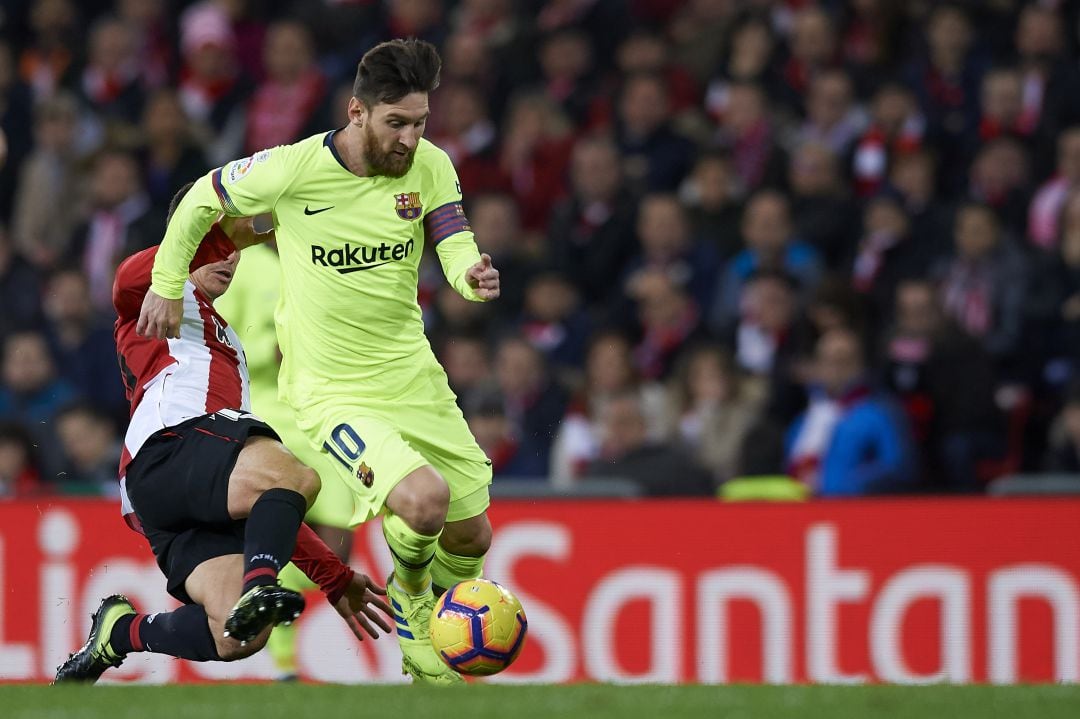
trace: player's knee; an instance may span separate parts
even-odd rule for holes
[[[467,557],[483,557],[490,548],[492,540],[492,527],[485,514],[462,523],[449,523],[440,540],[443,547],[450,553]],[[455,528],[455,524],[461,524]]]
[[[308,507],[312,505],[317,497],[321,488],[321,481],[319,475],[312,469],[298,462],[295,476],[293,489],[305,497]]]
[[[402,517],[413,530],[424,535],[433,535],[441,531],[444,525],[450,499],[449,488],[441,476],[431,468],[424,468],[407,476],[394,489],[388,503],[392,511]]]

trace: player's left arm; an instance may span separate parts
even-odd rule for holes
[[[440,151],[434,172],[434,208],[424,216],[424,227],[427,241],[434,245],[447,280],[465,298],[472,301],[487,301],[497,299],[500,293],[499,271],[493,266],[490,255],[479,253],[472,229],[464,212],[460,187],[456,173],[448,157]]]
[[[181,307],[180,301],[188,274],[187,269],[200,241],[221,213],[232,217],[257,215],[271,211],[296,174],[291,164],[292,146],[282,146],[231,162],[197,180],[179,204],[168,225],[153,266],[151,286],[145,297],[136,330],[139,335],[161,338],[179,338]],[[241,242],[259,238],[253,233]]]
[[[337,612],[346,622],[354,635],[363,642],[365,634],[376,640],[380,636],[375,626],[390,634],[393,629],[388,619],[393,617],[392,610],[382,597],[387,591],[364,574],[356,572],[342,562],[306,523],[302,523],[298,531],[292,562],[306,575],[319,586]]]

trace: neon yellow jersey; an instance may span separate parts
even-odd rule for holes
[[[180,297],[191,256],[219,211],[237,217],[272,212],[282,267],[282,294],[275,317],[283,359],[279,384],[282,397],[296,408],[320,396],[329,385],[339,393],[344,387],[374,401],[395,401],[436,363],[424,333],[417,297],[418,268],[425,240],[434,244],[446,277],[459,293],[472,301],[481,301],[465,280],[465,271],[480,260],[472,232],[461,206],[461,191],[453,165],[444,151],[424,139],[418,144],[412,169],[402,177],[359,177],[348,170],[334,148],[332,131],[231,162],[200,179],[179,205],[155,260],[152,289],[167,299]]]

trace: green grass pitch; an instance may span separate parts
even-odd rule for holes
[[[303,719],[422,717],[485,719],[500,717],[515,719],[585,717],[592,719],[677,719],[764,719],[775,717],[798,719],[876,719],[881,718],[942,719],[1077,719],[1080,715],[1080,686],[960,687],[847,687],[692,686],[680,687],[591,685],[561,686],[474,686],[463,689],[437,689],[403,686],[354,686],[286,684],[235,684],[187,686],[100,686],[94,687],[0,686],[0,717],[7,719]]]

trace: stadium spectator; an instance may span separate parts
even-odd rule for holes
[[[530,233],[542,233],[546,228],[551,212],[555,205],[566,193],[565,177],[574,141],[574,135],[569,120],[558,107],[542,94],[528,93],[517,96],[511,101],[504,127],[499,152],[499,169],[518,204],[521,215],[521,224]]]
[[[859,197],[868,197],[878,193],[887,177],[891,164],[897,157],[915,152],[924,147],[926,122],[910,89],[900,83],[888,83],[877,90],[871,101],[871,124],[856,143],[853,159],[853,172],[856,192]]]
[[[447,374],[450,386],[458,397],[459,405],[474,390],[491,381],[492,373],[488,344],[483,336],[474,333],[456,332],[445,336],[441,342],[438,357]]]
[[[837,157],[846,157],[855,141],[861,136],[867,122],[866,114],[856,102],[854,86],[849,74],[841,68],[823,70],[810,79],[806,103],[806,118],[797,132],[798,144],[819,143],[828,146]]]
[[[542,76],[539,89],[550,101],[554,103],[579,127],[586,123],[596,90],[596,78],[593,73],[594,63],[593,47],[587,34],[571,27],[552,31],[539,43],[538,58]]]
[[[1018,140],[1008,137],[1001,137],[983,144],[978,150],[968,172],[968,197],[993,208],[1010,234],[1021,237],[1025,229],[1029,196],[1030,173],[1028,153]]]
[[[640,397],[650,440],[663,437],[667,411],[667,399],[661,386],[656,383],[642,380],[635,367],[631,343],[625,335],[616,330],[601,330],[590,338],[584,364],[584,378],[581,388],[571,399],[561,420],[552,449],[550,468],[551,481],[555,486],[566,487],[582,476],[589,463],[599,458],[601,441],[599,419],[602,408],[616,395],[628,392],[637,393]]]
[[[496,126],[489,116],[486,105],[477,88],[462,83],[441,88],[438,96],[431,101],[436,105],[435,112],[440,119],[439,125],[431,130],[432,141],[447,152],[457,169],[463,193],[467,195],[501,190],[504,183],[498,169]]]
[[[77,268],[68,268],[55,272],[47,283],[44,304],[49,345],[59,373],[78,393],[106,416],[118,421],[126,420],[129,408],[117,369],[117,359],[111,324],[96,313],[90,300],[88,283],[85,275]]]
[[[799,9],[792,18],[789,41],[790,55],[784,64],[782,74],[787,96],[785,100],[796,109],[800,109],[809,85],[819,73],[832,67],[839,61],[839,55],[835,30],[832,20],[826,11],[818,6],[811,5]]]
[[[511,432],[518,441],[531,447],[540,466],[546,471],[551,446],[566,405],[565,393],[552,379],[542,354],[521,336],[510,336],[500,342],[495,353],[495,377],[503,399],[505,416],[510,420]]]
[[[749,191],[765,185],[775,184],[782,178],[784,163],[782,153],[776,144],[776,132],[769,114],[768,98],[765,91],[760,85],[748,82],[731,83],[727,91],[729,102],[719,123],[716,140],[719,145],[730,153],[737,173]]]
[[[208,171],[208,163],[201,149],[195,140],[193,128],[177,93],[171,89],[162,89],[151,94],[147,101],[142,121],[143,143],[139,153],[143,181],[155,213],[162,217],[167,210],[170,200],[183,185]]]
[[[985,205],[967,204],[958,211],[954,225],[954,245],[952,258],[938,264],[934,274],[941,279],[941,292],[945,313],[967,333],[979,339],[996,361],[1004,365],[1016,359],[1022,334],[1023,313],[1027,279],[1026,257],[1003,235],[996,214]]]
[[[640,373],[645,379],[658,380],[669,377],[678,356],[685,346],[709,336],[702,320],[702,313],[687,289],[663,270],[649,269],[639,273],[630,289],[630,296],[636,302],[639,340],[634,349],[635,362]]]
[[[1050,435],[1050,446],[1043,463],[1044,470],[1055,472],[1080,473],[1080,384],[1074,383],[1069,389],[1064,407],[1054,421]]]
[[[527,281],[535,270],[535,257],[543,253],[544,248],[537,246],[543,239],[530,237],[523,229],[520,215],[513,196],[501,193],[489,193],[473,196],[468,205],[468,215],[480,251],[499,258],[500,278],[505,285],[495,310],[501,317],[516,318],[522,309]]]
[[[1028,220],[1028,238],[1033,245],[1044,250],[1052,249],[1058,238],[1058,226],[1061,209],[1067,195],[1072,191],[1080,187],[1080,126],[1074,126],[1062,132],[1057,141],[1057,173],[1038,188],[1030,204]]]
[[[111,418],[91,404],[82,402],[62,408],[56,417],[57,431],[63,456],[66,463],[66,470],[59,482],[61,491],[67,494],[100,494],[110,496],[119,496],[117,473],[121,452],[121,439]]]
[[[182,61],[178,90],[181,101],[188,116],[199,125],[205,141],[204,149],[212,165],[220,165],[238,155],[243,143],[244,124],[242,108],[246,95],[247,82],[237,59],[237,41],[229,19],[224,10],[214,3],[202,2],[186,9],[180,18],[180,42]]]
[[[91,209],[86,222],[74,231],[71,242],[71,255],[80,263],[90,282],[90,296],[95,310],[107,315],[112,313],[112,285],[115,268],[124,257],[159,242],[165,217],[152,211],[150,200],[142,186],[136,159],[129,153],[118,150],[106,150],[95,159],[90,180],[90,193]]]
[[[794,236],[790,213],[790,206],[786,196],[774,190],[761,190],[747,201],[741,224],[741,232],[746,247],[729,262],[722,275],[710,311],[710,323],[714,330],[730,326],[738,316],[741,291],[746,281],[758,270],[779,270],[792,274],[803,292],[809,292],[817,285],[822,269],[818,253],[811,246]]]
[[[574,377],[584,358],[585,348],[591,329],[590,319],[581,302],[580,295],[565,275],[557,272],[541,272],[531,278],[525,288],[524,311],[517,324],[519,332],[537,349],[543,353],[549,365],[559,378]]]
[[[691,227],[691,237],[695,243],[709,243],[715,247],[721,261],[726,261],[740,250],[738,229],[740,211],[738,180],[729,156],[718,152],[709,152],[700,155],[691,173],[680,189],[680,200],[687,209],[687,217]]]
[[[694,151],[693,143],[675,131],[671,123],[671,107],[668,90],[661,75],[650,73],[638,73],[627,78],[620,89],[615,131],[619,149],[622,154],[624,176],[632,190],[639,192],[674,191],[692,167]]]
[[[611,478],[633,481],[646,496],[710,496],[715,488],[709,473],[683,451],[667,443],[650,441],[642,401],[637,393],[630,392],[616,395],[609,400],[600,412],[601,449],[600,456],[587,467],[585,476],[595,478]]]
[[[78,156],[74,147],[78,107],[70,93],[62,92],[38,103],[35,113],[35,147],[23,163],[14,199],[12,234],[22,256],[41,271],[49,271],[65,256],[77,223],[83,185]]]
[[[908,279],[899,282],[895,291],[895,323],[884,340],[882,362],[885,386],[898,397],[909,420],[914,438],[921,448],[925,489],[970,492],[979,489],[977,464],[980,460],[999,457],[1003,443],[1003,419],[995,401],[996,375],[991,358],[980,344],[945,318],[937,302],[933,285],[926,280]]]
[[[670,60],[670,47],[662,35],[648,29],[639,29],[631,32],[620,44],[616,54],[617,71],[623,78],[646,72],[661,77],[668,91],[668,100],[673,118],[679,118],[682,114],[694,111],[700,99],[701,93],[695,81],[682,66]]]
[[[966,10],[957,4],[942,3],[931,9],[925,24],[926,50],[914,59],[907,69],[906,80],[915,90],[930,133],[941,152],[942,167],[951,177],[945,179],[945,185],[953,187],[961,180],[965,157],[965,139],[973,134],[978,122],[979,86],[985,65],[975,50],[973,30]]]
[[[867,370],[859,337],[851,330],[837,329],[824,335],[818,342],[815,355],[815,384],[807,411],[789,428],[786,455],[790,473],[809,487],[814,494],[825,497],[890,493],[914,488],[916,464],[911,460],[906,424],[885,399],[874,393],[867,381]]]
[[[0,106],[3,110],[0,114],[0,133],[3,137],[0,155],[0,220],[7,222],[10,218],[20,166],[33,144],[33,94],[28,85],[20,80],[16,72],[10,42],[0,38]]]
[[[37,465],[34,441],[22,423],[8,421],[0,422],[0,501],[4,500],[25,498],[47,493],[48,488],[41,483],[39,469]]]
[[[765,396],[761,385],[744,381],[729,353],[717,345],[706,344],[687,350],[677,364],[669,391],[669,437],[690,452],[700,465],[711,472],[714,482],[723,482],[735,475],[739,450],[746,435],[759,418],[764,407]]]
[[[297,21],[280,21],[269,27],[263,49],[263,62],[266,76],[257,86],[247,102],[244,152],[249,153],[291,142],[296,138],[311,135],[318,129],[328,92],[326,79],[315,64],[315,53],[310,32],[305,25]]]
[[[930,150],[924,149],[897,157],[890,170],[889,177],[890,189],[898,194],[911,221],[912,234],[922,239],[942,252],[947,245],[952,219],[952,208],[937,191],[936,161]]]
[[[117,13],[132,34],[136,58],[144,86],[148,89],[157,90],[168,83],[175,63],[175,49],[169,35],[169,25],[165,0],[120,0],[115,3]]]
[[[743,289],[738,323],[723,335],[734,350],[735,362],[746,375],[744,382],[752,386],[754,394],[764,394],[767,398],[767,413],[769,417],[786,425],[805,407],[806,393],[803,386],[806,380],[804,355],[807,350],[807,324],[801,316],[797,285],[789,275],[776,271],[761,271],[752,276]]]
[[[857,210],[840,175],[839,159],[825,144],[805,143],[796,147],[790,156],[787,175],[792,194],[792,216],[797,235],[816,249],[828,265],[835,267],[849,257],[855,240],[850,218]]]
[[[35,0],[30,4],[29,19],[30,37],[26,39],[18,61],[19,77],[33,89],[34,97],[39,100],[50,97],[62,86],[69,85],[80,50],[79,39],[82,27],[76,5],[70,0]]]
[[[0,306],[4,307],[0,315],[0,344],[12,333],[29,328],[40,327],[43,321],[41,289],[38,275],[30,264],[16,252],[6,229],[0,224]]]
[[[635,209],[633,201],[624,188],[618,150],[609,139],[590,136],[578,141],[573,150],[570,175],[571,195],[554,209],[548,231],[548,246],[552,264],[568,274],[585,297],[594,303],[610,299],[614,289],[607,282],[597,282],[598,278],[611,276],[622,269],[634,250],[632,243]]]
[[[887,193],[882,193],[868,201],[863,212],[863,226],[851,267],[852,287],[869,300],[874,315],[880,320],[887,320],[894,302],[896,285],[903,279],[925,275],[938,257],[944,254],[931,234],[917,235],[912,230],[910,217],[897,196]]]
[[[536,444],[537,437],[519,437],[513,424],[507,416],[505,404],[497,389],[488,387],[475,389],[465,399],[463,412],[470,429],[478,444],[491,461],[494,480],[505,477],[546,481],[548,470],[545,451]]]
[[[1054,253],[1040,253],[1033,257],[1032,278],[1026,300],[1027,310],[1025,341],[1024,345],[1028,352],[1044,360],[1045,365],[1035,369],[1045,376],[1051,386],[1060,386],[1073,377],[1080,376],[1080,277],[1080,190],[1073,190],[1065,201],[1061,214],[1060,237]]]
[[[980,97],[980,114],[978,132],[969,137],[967,141],[976,145],[1004,136],[1026,140],[1034,134],[1038,115],[1036,107],[1025,107],[1023,77],[1017,68],[1010,66],[1003,66],[988,70],[982,79]]]
[[[59,455],[54,419],[59,409],[77,397],[76,392],[69,383],[58,376],[44,336],[38,331],[24,330],[9,335],[4,342],[0,380],[0,420],[20,422],[33,436],[35,446],[39,448],[43,479],[51,482],[62,469]]]
[[[675,6],[666,31],[673,44],[672,57],[680,65],[686,68],[698,83],[706,83],[722,60],[725,48],[729,47],[727,32],[737,8],[732,2],[698,2],[680,3]]]
[[[1015,46],[1024,83],[1024,110],[1035,115],[1036,131],[1035,171],[1040,177],[1050,173],[1056,137],[1068,126],[1080,122],[1080,77],[1069,56],[1063,31],[1064,25],[1060,11],[1052,6],[1029,2],[1021,9],[1015,28]]]
[[[107,135],[117,142],[131,136],[142,113],[145,91],[134,36],[129,25],[117,18],[107,17],[98,20],[90,29],[87,60],[82,69],[78,85],[79,94],[85,105],[104,122]]]
[[[731,23],[723,57],[719,64],[709,70],[715,72],[708,85],[704,102],[706,111],[712,119],[722,126],[728,114],[739,101],[731,92],[734,85],[742,83],[760,83],[767,93],[777,87],[779,83],[773,58],[776,52],[776,39],[767,18],[755,13],[743,13]]]
[[[636,226],[640,253],[629,261],[625,278],[628,294],[634,294],[634,286],[643,272],[656,271],[667,273],[671,279],[687,291],[699,308],[706,306],[715,292],[715,278],[719,272],[720,258],[713,243],[695,242],[690,230],[687,213],[674,194],[652,193],[643,197],[639,205]]]

